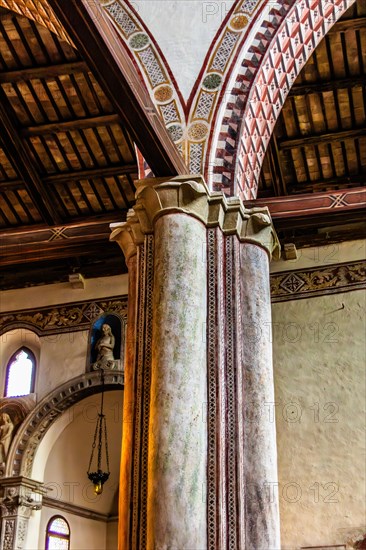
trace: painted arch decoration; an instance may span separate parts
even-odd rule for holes
[[[308,59],[318,44],[334,24],[356,0],[301,0],[295,2],[286,15],[267,47],[253,51],[252,47],[245,53],[242,62],[237,65],[235,82],[231,89],[227,102],[223,105],[217,121],[218,131],[211,149],[211,162],[214,166],[211,186],[216,190],[223,188],[227,193],[240,195],[244,199],[256,199],[259,177],[262,163],[271,135],[289,90]],[[263,36],[263,30],[257,36]]]
[[[256,197],[261,164],[274,127],[288,92],[300,71],[318,44],[332,26],[356,0],[236,0],[222,22],[209,48],[188,100],[185,102],[172,72],[158,44],[141,18],[128,0],[93,0],[98,7],[105,12],[119,34],[121,45],[133,61],[167,130],[188,166],[191,174],[203,174],[211,189],[223,191],[227,195],[239,194],[245,199],[252,199]],[[0,6],[25,16],[43,25],[70,43],[70,39],[46,0],[0,0]],[[148,167],[139,161],[145,175],[150,175]]]
[[[214,38],[187,102],[183,98],[173,74],[157,43],[142,20],[127,0],[102,0],[103,7],[122,38],[142,76],[155,106],[192,174],[202,173],[211,189],[223,191],[227,195],[237,194],[246,199],[256,199],[261,164],[274,127],[288,92],[305,63],[326,33],[355,0],[237,0],[226,16]]]

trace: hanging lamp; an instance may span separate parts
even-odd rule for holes
[[[101,368],[102,393],[101,398],[101,409],[97,420],[92,447],[88,470],[87,473],[88,477],[92,482],[94,486],[94,493],[98,495],[102,494],[104,484],[108,479],[110,474],[109,463],[108,444],[106,420],[105,414],[103,413],[104,399],[104,370]],[[97,447],[97,458],[96,471],[91,471],[95,448]],[[105,456],[106,471],[103,471],[102,467],[103,451]]]

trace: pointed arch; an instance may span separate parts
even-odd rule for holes
[[[209,154],[206,160],[205,175],[211,187],[216,190],[223,190],[230,195],[236,194],[247,200],[256,198],[261,165],[274,127],[288,93],[297,76],[316,47],[334,24],[356,0],[296,0],[288,11],[284,14],[277,13],[277,17],[275,33],[271,35],[271,28],[259,27],[250,47],[247,40],[227,88],[226,99],[221,105]]]

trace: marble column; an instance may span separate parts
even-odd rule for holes
[[[278,504],[276,496],[269,490],[277,481],[275,425],[263,412],[264,404],[274,402],[270,325],[269,259],[280,250],[267,208],[246,209],[237,198],[227,199],[220,193],[209,193],[203,179],[178,177],[171,180],[157,179],[139,181],[137,187],[136,204],[127,222],[113,228],[112,238],[118,241],[126,256],[136,258],[135,334],[130,373],[126,380],[126,392],[134,406],[128,411],[132,422],[123,438],[122,473],[128,477],[129,493],[121,491],[119,550],[227,550],[278,550],[280,546]]]

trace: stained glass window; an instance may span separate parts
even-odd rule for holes
[[[13,397],[25,395],[34,392],[34,384],[35,366],[36,364],[34,354],[27,348],[23,347],[14,353],[9,362],[7,368],[6,384],[5,397]]]
[[[46,538],[46,550],[69,550],[70,540],[70,531],[69,526],[65,519],[60,516],[54,516],[49,522],[47,527]]]

